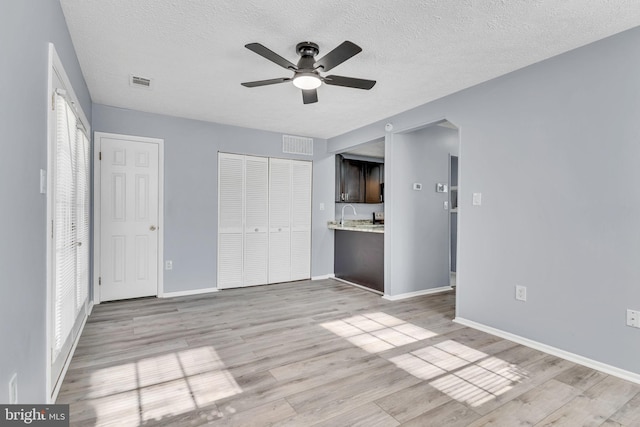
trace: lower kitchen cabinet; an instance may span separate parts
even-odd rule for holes
[[[371,289],[380,292],[384,293],[384,234],[366,232],[342,230],[335,230],[334,247],[334,273],[336,277]]]

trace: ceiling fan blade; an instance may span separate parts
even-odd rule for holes
[[[334,75],[324,76],[324,83],[330,85],[334,85],[355,88],[368,90],[372,88],[376,83],[376,81],[370,80],[347,77]]]
[[[240,84],[246,87],[256,87],[274,84],[282,83],[293,80],[290,78],[278,78],[274,79],[264,80],[259,81],[245,82]]]
[[[259,43],[251,43],[244,46],[247,47],[246,48],[279,65],[286,69],[297,70],[297,66],[292,63]]]
[[[304,104],[308,104],[318,102],[317,91],[316,89],[311,89],[309,90],[302,90],[303,98],[303,102]]]
[[[333,50],[320,59],[314,64],[314,68],[322,67],[324,71],[328,71],[344,62],[355,55],[362,51],[360,47],[349,41],[345,41]]]

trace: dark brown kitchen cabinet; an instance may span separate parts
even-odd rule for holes
[[[346,159],[337,154],[336,159],[336,202],[361,203],[365,203],[365,170],[361,161]]]
[[[376,233],[340,230],[336,230],[334,242],[334,267],[335,277],[384,293],[384,233]]]
[[[336,155],[335,158],[335,202],[342,202],[343,192],[342,165],[343,157],[340,155]]]
[[[384,171],[384,165],[380,163],[371,163],[367,162],[365,165],[366,174],[365,193],[365,203],[383,203],[383,198],[382,185],[384,181],[383,175]]]
[[[384,178],[384,164],[346,158],[341,155],[336,155],[335,170],[335,201],[346,203],[382,203],[384,196],[383,188]]]

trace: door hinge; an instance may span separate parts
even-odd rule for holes
[[[99,283],[99,287],[101,284],[101,277],[100,276],[98,281]]]
[[[103,153],[99,152],[99,159],[101,162],[102,158],[102,154]]]
[[[51,101],[52,110],[55,110],[55,90],[52,94]]]
[[[51,220],[51,237],[53,240],[54,236],[54,222],[55,221]]]

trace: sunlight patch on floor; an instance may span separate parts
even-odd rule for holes
[[[431,380],[430,385],[448,395],[459,402],[468,404],[473,407],[479,406],[506,392],[527,378],[527,373],[519,367],[454,341],[449,340],[389,359],[395,365],[420,379]]]
[[[212,404],[221,399],[241,393],[242,389],[229,372],[213,347],[206,346],[145,358],[132,362],[97,370],[91,376],[91,388],[97,392],[89,393],[90,397],[102,397],[105,402],[109,402],[108,407],[95,407],[97,419],[112,419],[115,411],[123,415],[126,419],[137,418],[138,423],[164,419],[189,412]]]
[[[474,407],[479,406],[503,394],[528,377],[527,372],[514,365],[452,340],[448,340],[390,358],[389,361],[417,378],[430,381],[430,385],[458,401]],[[370,353],[379,353],[430,338],[439,335],[431,331],[381,312],[375,312],[324,323],[321,326]]]
[[[348,341],[370,353],[378,353],[435,336],[437,334],[382,312],[375,312],[324,323],[321,326],[337,335],[347,339]]]

